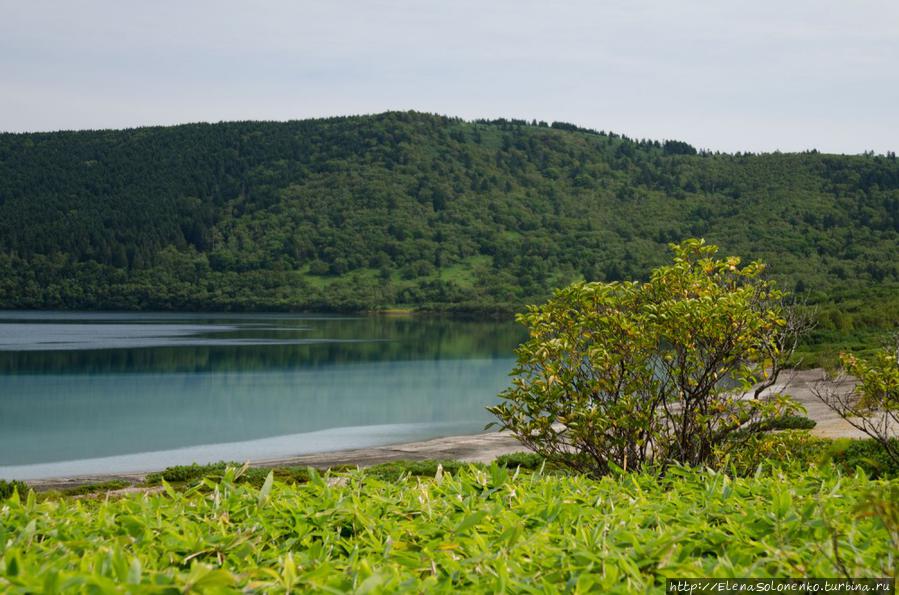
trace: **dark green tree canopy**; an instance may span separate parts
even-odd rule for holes
[[[551,289],[573,281],[638,278],[663,261],[666,243],[701,234],[731,252],[776,263],[772,275],[818,291],[896,283],[899,272],[899,161],[883,156],[839,156],[816,153],[752,155],[699,153],[685,142],[638,140],[568,124],[502,120],[473,122],[413,112],[392,112],[379,115],[286,122],[239,122],[121,130],[0,135],[0,307],[142,308],[280,308],[347,309],[404,306],[507,311],[549,296]]]

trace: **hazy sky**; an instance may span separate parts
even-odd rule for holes
[[[724,150],[819,150],[848,153],[899,150],[899,0],[748,0],[497,1],[483,0],[287,1],[0,0],[0,130],[21,131],[119,127],[242,119],[287,119],[412,109],[465,117],[511,117],[562,120],[637,137],[682,139],[701,147]]]

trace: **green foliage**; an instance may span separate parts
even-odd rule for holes
[[[763,429],[767,431],[776,430],[805,429],[813,429],[817,424],[815,421],[805,416],[799,415],[784,415],[775,418],[763,426]]]
[[[787,414],[773,417],[755,424],[750,427],[741,428],[732,433],[732,440],[744,439],[749,435],[764,432],[772,432],[786,430],[809,430],[814,428],[818,423],[804,415]],[[766,456],[762,458],[768,458],[780,460],[775,456]]]
[[[873,478],[899,478],[899,466],[892,461],[878,441],[871,439],[831,439],[818,437],[801,428],[758,434],[745,438],[738,435],[733,448],[729,448],[722,465],[734,476],[751,475],[761,468],[791,467],[805,471],[816,468],[831,468],[847,475],[852,475],[858,470]],[[899,441],[894,441],[894,448],[899,447]]]
[[[894,552],[899,551],[899,484],[894,482],[880,484],[872,488],[861,503],[856,509],[856,514],[860,516],[870,516],[878,519],[888,533]]]
[[[206,477],[220,476],[229,465],[234,466],[239,466],[239,463],[228,463],[223,462],[201,465],[194,463],[190,465],[182,465],[169,467],[160,472],[154,472],[147,475],[144,482],[148,485],[159,485],[163,480],[170,483],[182,483],[194,481]]]
[[[72,496],[93,494],[121,489],[132,485],[129,481],[118,479],[86,484],[71,488],[64,489],[61,493],[67,496]]]
[[[721,458],[721,465],[735,476],[746,476],[754,474],[759,470],[773,467],[791,467],[804,470],[817,467],[828,467],[833,462],[830,457],[832,440],[817,437],[804,430],[787,430],[783,431],[759,433],[746,436],[742,435],[733,436],[734,443]],[[854,468],[849,470],[850,474],[855,472]]]
[[[374,465],[365,469],[368,476],[388,481],[396,480],[403,477],[434,476],[439,468],[447,472],[455,472],[469,465],[456,460],[436,460],[430,459],[421,461],[396,461]],[[162,471],[148,474],[143,483],[150,486],[161,484],[163,480],[169,484],[190,485],[195,484],[204,479],[219,481],[229,467],[241,468],[239,463],[218,462],[204,465],[195,464],[169,467]],[[304,483],[309,480],[309,467],[285,466],[270,467],[246,467],[235,481],[261,485],[270,471],[281,482]],[[356,469],[355,465],[339,465],[328,468],[330,472],[338,472]]]
[[[715,258],[716,248],[697,239],[673,245],[674,263],[655,269],[647,283],[576,283],[560,291],[545,305],[531,308],[517,319],[529,329],[530,339],[519,348],[512,387],[501,395],[505,401],[488,409],[525,444],[554,463],[600,475],[616,469],[640,468],[644,465],[715,464],[732,432],[763,432],[776,419],[799,408],[783,395],[746,397],[755,384],[773,385],[779,365],[790,354],[784,351],[788,314],[781,303],[783,295],[761,276],[764,266],[755,262],[741,268],[737,257]]]
[[[677,141],[641,141],[560,122],[544,125],[506,120],[472,122],[412,112],[288,122],[240,122],[119,130],[0,135],[0,308],[302,309],[357,310],[394,306],[507,313],[548,298],[552,289],[576,280],[605,281],[642,278],[662,261],[666,243],[701,234],[731,252],[773,263],[784,287],[814,290],[817,302],[827,304],[836,288],[862,299],[874,290],[895,294],[899,275],[899,161],[885,157],[802,154],[711,154]],[[827,327],[851,324],[859,333],[895,310],[887,304],[881,316],[828,318]]]
[[[819,292],[808,295],[809,307],[815,314],[816,324],[795,354],[793,364],[803,367],[820,367],[831,369],[840,367],[839,353],[850,352],[861,358],[870,358],[875,356],[879,347],[888,341],[890,336],[899,325],[899,286],[884,284],[862,289],[849,287],[824,293]]]
[[[379,479],[360,472],[327,477],[312,472],[308,484],[286,485],[269,477],[260,488],[234,482],[239,472],[227,469],[220,482],[191,490],[112,499],[8,501],[0,514],[0,590],[12,592],[102,592],[147,590],[210,593],[313,591],[403,592],[663,592],[665,577],[800,576],[891,576],[895,565],[895,482],[873,481],[861,475],[847,477],[825,470],[786,475],[779,472],[733,479],[712,472],[676,468],[664,479],[640,472],[596,481],[581,476],[519,475],[499,466],[465,468],[431,478]]]
[[[841,468],[844,472],[851,473],[858,468],[863,469],[870,477],[899,477],[899,463],[890,457],[887,451],[879,441],[872,439],[859,440],[855,439],[840,439],[827,445],[827,458]],[[899,450],[899,439],[893,438],[891,446],[893,450]]]
[[[273,469],[262,467],[242,467],[237,463],[218,462],[204,465],[195,464],[169,467],[162,471],[148,474],[145,479],[144,483],[149,486],[158,485],[164,481],[170,484],[183,485],[194,485],[205,479],[213,481],[220,481],[228,468],[242,468],[241,473],[234,480],[238,482],[259,486],[263,484],[269,472],[273,472],[279,481],[290,483],[302,483],[308,481],[309,476],[307,467],[281,466]],[[334,469],[339,470],[339,466]]]
[[[841,358],[848,374],[859,381],[856,389],[859,399],[856,405],[860,412],[874,413],[886,410],[899,414],[899,339],[895,347],[887,348],[880,350],[871,361],[866,361],[847,353]]]
[[[438,468],[441,472],[452,473],[457,472],[461,469],[469,467],[469,464],[454,460],[427,460],[423,461],[398,461],[380,464],[365,469],[366,476],[377,478],[386,481],[394,481],[404,477],[434,477],[438,472]]]
[[[537,453],[531,452],[517,452],[499,456],[495,460],[495,464],[499,466],[506,467],[512,469],[519,468],[529,470],[539,470],[545,467],[546,463],[546,459]]]
[[[24,482],[16,480],[9,481],[0,479],[0,501],[6,500],[8,498],[15,492],[16,492],[23,497],[28,494],[29,488]]]
[[[893,337],[893,344],[883,348],[867,359],[844,353],[840,355],[842,369],[832,378],[832,382],[814,388],[814,394],[851,425],[877,441],[894,466],[899,466],[899,449],[896,444],[899,439],[899,333]],[[849,391],[840,390],[840,385],[851,384]]]

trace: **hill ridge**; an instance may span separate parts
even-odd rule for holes
[[[787,288],[826,293],[888,286],[899,281],[899,164],[893,155],[846,156],[818,153],[710,153],[680,141],[645,141],[568,124],[505,119],[471,121],[425,113],[395,111],[378,114],[272,122],[222,122],[114,130],[0,134],[0,307],[358,310],[397,306],[433,309],[508,310],[545,298],[553,287],[574,280],[639,278],[666,258],[666,243],[701,235],[729,253],[766,260]]]

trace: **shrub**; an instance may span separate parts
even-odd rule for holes
[[[816,437],[804,430],[786,430],[755,435],[745,440],[738,440],[736,447],[732,448],[723,460],[728,471],[735,476],[753,474],[760,467],[786,467],[795,465],[804,471],[814,466],[832,466],[848,476],[860,469],[871,478],[899,478],[899,467],[890,459],[877,441],[870,439],[861,440],[844,438],[834,439]]]
[[[829,439],[816,437],[804,430],[786,430],[781,432],[754,434],[747,436],[734,436],[734,443],[720,459],[722,465],[734,476],[745,476],[756,472],[761,467],[786,467],[794,465],[802,469],[827,462],[828,458],[826,454],[831,443]]]
[[[773,419],[765,428],[770,431],[775,430],[806,429],[813,429],[817,424],[815,421],[805,416],[797,415],[785,415]]]
[[[815,395],[849,424],[868,435],[879,444],[884,456],[891,460],[890,466],[899,466],[899,373],[899,335],[895,335],[893,346],[885,347],[868,360],[844,352],[840,356],[842,367],[829,382],[821,383],[812,390]],[[852,385],[849,391],[841,389],[846,384]]]
[[[289,466],[285,467],[270,468],[264,467],[253,467],[246,469],[244,473],[239,477],[239,482],[245,482],[258,487],[263,485],[269,473],[273,473],[274,478],[285,483],[294,484],[300,484],[309,481],[309,472],[308,467]]]
[[[104,492],[121,489],[130,486],[130,482],[123,480],[110,480],[102,482],[83,485],[65,489],[61,493],[67,496],[95,494],[93,493]]]
[[[788,414],[769,419],[751,428],[743,428],[733,433],[737,436],[750,433],[766,432],[797,429],[806,430],[816,428],[817,422],[805,416],[799,415]]]
[[[556,292],[552,300],[517,317],[529,329],[530,339],[518,349],[512,387],[502,393],[503,402],[491,408],[503,428],[512,431],[520,441],[551,462],[600,476],[616,468],[665,467],[673,463],[692,465],[713,464],[728,450],[733,432],[759,433],[776,418],[793,413],[801,408],[781,393],[764,397],[761,391],[773,385],[805,324],[783,305],[784,295],[762,276],[764,265],[755,263],[739,268],[740,258],[715,259],[717,248],[695,239],[673,246],[674,263],[654,270],[649,282],[577,283]]]
[[[436,475],[439,466],[444,471],[454,473],[463,468],[467,468],[470,464],[455,460],[427,460],[423,461],[397,461],[380,464],[365,469],[365,475],[387,481],[393,481],[405,476],[424,477],[432,477]]]
[[[499,456],[496,458],[495,463],[500,466],[510,468],[520,468],[530,470],[537,470],[545,466],[546,460],[543,456],[532,452],[517,452]]]
[[[320,276],[329,274],[331,270],[331,265],[321,260],[316,259],[311,262],[309,266],[309,275],[316,275]]]
[[[14,491],[23,496],[27,494],[30,488],[24,482],[17,480],[13,480],[9,481],[5,480],[0,480],[0,501],[6,500],[8,498],[12,495]]]
[[[879,441],[871,439],[860,440],[856,439],[841,439],[833,441],[827,448],[827,457],[847,473],[853,473],[856,468],[860,468],[871,477],[880,478],[899,477],[899,463],[889,456],[888,452]],[[893,438],[891,446],[894,450],[899,450],[899,439]]]
[[[232,467],[239,470],[236,477],[236,481],[258,486],[262,485],[269,472],[273,471],[276,478],[287,483],[303,483],[308,481],[308,468],[304,466],[285,466],[274,468],[243,466],[239,463],[230,462],[218,462],[204,465],[195,464],[169,467],[162,471],[148,474],[145,479],[145,485],[157,485],[164,480],[169,483],[180,484],[198,482],[203,479],[217,481],[222,478],[227,468]],[[345,469],[345,465],[334,469]]]
[[[237,463],[218,462],[216,463],[201,465],[194,463],[190,465],[182,465],[169,467],[160,472],[154,472],[147,475],[144,482],[149,485],[159,484],[163,480],[170,483],[181,483],[195,481],[205,477],[220,476],[228,466],[235,466],[239,468],[241,465]]]

